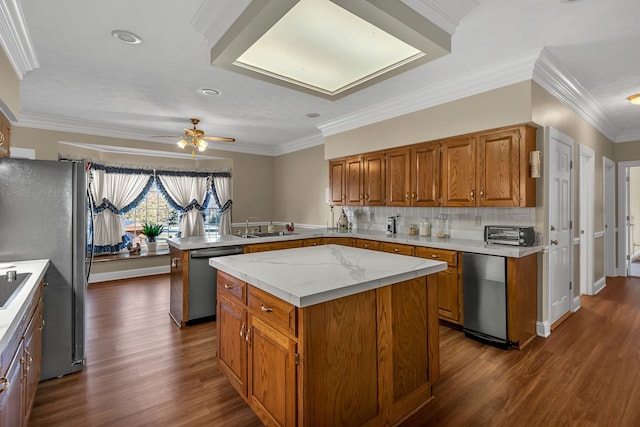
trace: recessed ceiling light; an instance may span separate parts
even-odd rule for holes
[[[218,96],[222,93],[219,90],[210,88],[204,88],[199,90],[202,95],[209,96]]]
[[[142,43],[142,39],[137,35],[129,31],[123,30],[113,30],[111,33],[114,38],[123,43],[128,44],[134,45]]]
[[[307,112],[306,117],[311,118],[316,118],[320,116],[320,114],[318,113],[308,113]]]

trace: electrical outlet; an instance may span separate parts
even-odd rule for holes
[[[482,225],[481,216],[477,216],[479,215],[475,216],[475,224],[476,226],[480,226]]]

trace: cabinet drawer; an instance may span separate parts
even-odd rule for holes
[[[356,239],[355,242],[355,246],[358,248],[374,250],[380,250],[380,247],[381,243],[377,241],[372,240],[360,239]]]
[[[246,304],[246,282],[218,270],[217,285],[218,293],[238,302],[242,304]]]
[[[326,237],[322,239],[323,244],[333,244],[347,246],[353,246],[352,242],[352,238],[346,237]]]
[[[448,250],[439,249],[422,247],[416,247],[416,256],[424,258],[447,262],[449,266],[457,266],[458,260],[457,252]]]
[[[381,248],[382,251],[404,255],[413,256],[414,252],[414,247],[410,245],[399,244],[383,242]]]
[[[303,247],[314,246],[318,246],[323,244],[323,239],[321,238],[310,238],[312,239],[307,239],[303,240]]]
[[[297,322],[296,318],[297,314],[295,306],[250,285],[248,295],[248,309],[253,315],[260,318],[275,329],[288,335],[296,336],[296,326]]]

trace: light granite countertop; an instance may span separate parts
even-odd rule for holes
[[[298,307],[305,307],[373,289],[446,270],[447,264],[443,262],[357,248],[339,245],[322,245],[298,248],[210,258],[209,265],[240,279]]]
[[[254,238],[243,238],[237,235],[232,235],[205,237],[173,238],[169,239],[169,245],[181,250],[186,250],[235,245],[246,245],[260,243],[326,237],[349,237],[374,240],[384,242],[407,244],[411,245],[491,255],[519,258],[542,251],[542,246],[523,247],[493,244],[487,244],[483,241],[466,239],[452,238],[442,239],[435,237],[423,237],[418,235],[398,234],[388,235],[384,232],[364,230],[341,231],[322,229],[314,230],[305,230],[286,235]]]
[[[16,270],[17,274],[26,273],[31,273],[31,276],[18,288],[17,292],[10,303],[4,308],[0,310],[0,352],[4,351],[10,338],[16,330],[18,324],[34,295],[38,285],[42,279],[49,265],[49,259],[36,260],[13,262],[4,262],[0,263],[0,275],[5,275],[8,270]]]

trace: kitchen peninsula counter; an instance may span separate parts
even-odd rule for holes
[[[516,258],[522,258],[541,251],[541,246],[528,247],[487,244],[483,241],[477,240],[454,238],[441,239],[434,236],[427,237],[416,235],[410,235],[401,233],[390,235],[380,231],[360,230],[343,231],[322,229],[311,229],[284,235],[252,238],[244,238],[238,235],[213,236],[209,237],[172,238],[168,240],[169,245],[180,250],[186,250],[235,245],[245,245],[317,238],[345,237],[349,238],[375,240],[381,242],[412,245],[418,247],[425,247],[507,257]]]
[[[437,285],[429,279],[429,275],[445,270],[448,265],[444,262],[331,244],[238,255],[209,259],[209,264],[218,270],[217,291],[218,367],[266,425],[297,426],[333,425],[396,425],[433,399],[432,386],[439,378],[439,343]]]

